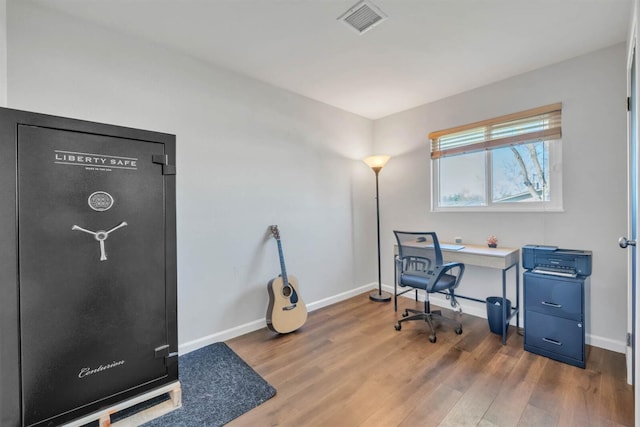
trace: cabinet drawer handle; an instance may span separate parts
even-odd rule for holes
[[[558,304],[545,301],[542,301],[541,304],[547,306],[555,308],[560,308],[563,306],[560,304]]]
[[[556,345],[560,346],[563,344],[559,341],[547,338],[542,338],[543,341]]]

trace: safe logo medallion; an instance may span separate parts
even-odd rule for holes
[[[103,191],[96,191],[89,196],[88,201],[89,206],[95,211],[101,212],[109,209],[113,206],[114,202],[114,198],[108,193]]]

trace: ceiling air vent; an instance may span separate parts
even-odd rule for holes
[[[352,7],[337,19],[342,21],[358,33],[361,34],[371,29],[383,21],[387,19],[387,15],[384,13],[376,6],[368,0],[363,0]]]

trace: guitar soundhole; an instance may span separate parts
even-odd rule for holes
[[[285,297],[289,297],[292,293],[292,290],[291,286],[284,286],[282,292]]]

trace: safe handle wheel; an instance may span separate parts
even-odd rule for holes
[[[118,229],[128,225],[125,221],[124,221],[107,231],[101,230],[94,232],[75,225],[72,226],[72,231],[82,231],[89,234],[93,235],[95,239],[99,242],[100,248],[100,261],[105,261],[107,259],[104,241],[107,239],[110,233]]]

